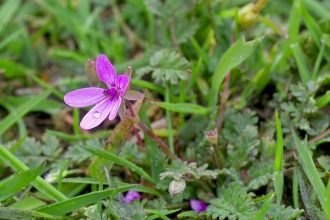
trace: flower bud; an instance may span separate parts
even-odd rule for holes
[[[218,139],[218,132],[216,128],[214,130],[206,131],[206,133],[205,131],[206,137],[208,140],[212,145],[213,146],[217,146],[218,144],[217,145]]]
[[[239,28],[240,30],[244,30],[254,25],[258,18],[259,14],[259,13],[261,10],[266,4],[268,0],[259,0],[256,4],[252,3],[245,5],[239,12],[238,18]]]
[[[99,87],[101,83],[101,81],[96,71],[96,62],[94,60],[90,59],[86,62],[85,69],[85,70],[87,77],[88,82],[91,87]]]
[[[182,179],[178,180],[173,180],[170,184],[169,188],[169,192],[171,196],[176,196],[182,193],[184,190],[186,186],[186,182]]]

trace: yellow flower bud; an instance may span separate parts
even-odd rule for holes
[[[256,4],[252,3],[245,5],[239,12],[238,18],[239,28],[241,31],[246,29],[254,25],[258,18],[259,14],[259,13],[261,10],[266,4],[268,0],[259,0]]]

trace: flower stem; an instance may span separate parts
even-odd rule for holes
[[[42,178],[38,176],[31,184],[37,189],[44,194],[57,201],[67,200],[67,197],[57,190],[51,185],[43,179]],[[21,172],[28,170],[29,168],[18,159],[12,154],[4,147],[0,144],[0,158],[12,168],[16,171],[20,171]]]
[[[146,134],[156,142],[167,156],[172,159],[178,159],[176,160],[180,159],[171,151],[170,150],[167,145],[146,126],[141,120],[137,118],[129,101],[126,100],[126,106],[127,104],[129,111],[130,109],[131,116],[135,118],[136,119],[136,123]]]
[[[168,129],[168,137],[169,145],[171,152],[174,152],[174,143],[172,127],[172,121],[171,114],[169,110],[166,110],[166,114]],[[170,89],[169,82],[166,82],[165,100],[165,102],[170,103]]]

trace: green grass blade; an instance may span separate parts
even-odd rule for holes
[[[324,51],[324,55],[328,62],[330,61],[330,52],[329,48],[324,48],[322,49],[323,46],[321,38],[322,38],[322,31],[319,25],[318,24],[308,12],[304,7],[302,10],[302,15],[305,23],[315,43],[320,50],[322,50],[322,53],[321,52],[319,53],[319,57],[321,53],[322,55],[321,57],[322,59],[323,53],[323,49]]]
[[[329,103],[330,103],[330,91],[328,91],[317,100],[315,105],[319,108],[321,108],[325,106]]]
[[[275,117],[277,136],[277,144],[275,161],[274,166],[275,171],[282,172],[283,164],[283,137],[281,124],[279,116],[277,109],[275,113]]]
[[[302,82],[305,84],[310,80],[310,72],[307,66],[307,63],[306,58],[302,49],[298,41],[297,43],[290,44],[291,52],[292,52],[298,67],[298,71]]]
[[[219,96],[219,92],[220,86],[228,72],[243,61],[252,54],[257,45],[259,45],[263,38],[263,36],[252,41],[247,42],[242,38],[238,39],[225,53],[221,58],[215,70],[214,74],[212,78],[212,82],[209,101],[208,103],[209,107],[215,107],[217,104]]]
[[[4,29],[8,22],[12,20],[15,12],[21,5],[22,0],[16,0],[14,1],[10,0],[6,0],[5,2],[1,4],[0,13],[0,33],[1,33],[3,29]]]
[[[36,165],[32,167],[28,170],[22,172],[12,177],[4,182],[0,184],[0,194],[8,194],[20,191],[30,184],[39,174],[41,171],[43,167],[43,164],[39,165]]]
[[[256,214],[254,218],[254,220],[263,220],[266,216],[271,204],[271,202],[273,198],[274,195],[273,195],[269,198],[268,198]]]
[[[324,207],[325,195],[326,190],[324,185],[317,171],[314,163],[312,158],[309,153],[306,146],[304,146],[297,136],[292,127],[291,129],[293,138],[296,146],[299,153],[299,157],[298,158],[300,163],[304,169],[308,178],[312,185],[322,205],[322,207]]]
[[[57,220],[75,220],[79,218],[80,217],[74,216],[67,216],[63,217],[50,215],[32,210],[23,210],[21,209],[4,207],[0,207],[0,213],[1,219],[34,219],[38,220],[38,219]]]
[[[168,211],[162,212],[157,210],[145,209],[144,211],[147,213],[153,214],[155,216],[151,216],[147,219],[150,220],[159,218],[167,220],[169,220],[171,219],[166,216],[167,215],[180,211],[181,209],[170,210]]]
[[[296,166],[295,168],[297,175],[297,177],[299,184],[300,195],[302,200],[304,204],[305,209],[311,219],[324,220],[326,215],[324,211],[324,209],[322,205],[323,201],[321,202],[313,185],[309,180],[310,178],[303,168],[299,162]]]
[[[10,127],[26,114],[33,108],[38,104],[52,93],[52,88],[49,88],[35,97],[34,99],[26,101],[26,102],[21,105],[14,111],[5,117],[0,123],[0,135],[1,135]]]
[[[135,187],[135,185],[130,185],[128,186],[113,188],[106,190],[89,193],[62,201],[37,209],[38,212],[41,212],[49,214],[63,215],[88,205],[95,203],[108,197],[111,196],[114,190],[118,193],[124,192],[130,189]]]
[[[205,115],[210,113],[210,111],[209,109],[199,105],[190,103],[177,103],[159,102],[152,102],[152,104],[163,108],[171,111],[184,113],[199,114]]]
[[[292,184],[293,198],[293,204],[294,208],[299,208],[299,198],[298,187],[299,187],[298,183],[297,170],[295,169],[294,171]]]
[[[321,2],[313,0],[304,0],[304,4],[309,10],[313,12],[313,14],[317,16],[321,19],[330,19],[330,15],[327,7],[323,7],[325,6]]]
[[[324,208],[326,215],[327,219],[330,220],[330,180],[329,178],[326,190],[325,198],[324,203]]]
[[[149,182],[155,185],[156,183],[156,181],[152,178],[142,169],[136,165],[129,161],[111,153],[107,152],[97,149],[85,146],[82,146],[84,149],[95,155],[114,162],[115,163],[116,163],[130,169],[134,172],[140,175],[144,178]]]
[[[279,116],[277,109],[275,113],[275,117],[277,136],[277,142],[276,155],[274,163],[274,171],[275,169],[274,176],[274,187],[276,192],[277,192],[276,198],[276,202],[279,206],[280,205],[283,193],[284,182],[283,171],[283,137],[281,124]]]
[[[316,80],[317,79],[320,67],[320,66],[322,59],[324,53],[325,45],[326,44],[322,43],[321,48],[317,57],[316,61],[314,65],[312,76],[312,80]]]
[[[100,180],[92,178],[82,178],[76,177],[78,178],[68,178],[62,179],[62,183],[76,183],[93,184],[100,184]],[[161,196],[161,194],[157,191],[147,187],[141,186],[136,186],[134,189],[135,191],[148,193],[151,194],[158,196]],[[129,185],[129,184],[121,182],[115,181],[115,185],[120,186],[125,186]],[[103,182],[104,185],[109,184],[105,179]]]
[[[161,152],[156,142],[145,133],[144,134],[144,142],[148,152],[148,157],[150,161],[151,169],[151,175],[156,182],[158,182],[160,173],[163,172],[163,169],[159,162],[159,157],[161,154]],[[142,110],[139,112],[139,116],[142,122],[150,129],[151,129],[151,127],[149,119],[146,113],[147,111],[142,106]]]
[[[32,184],[34,187],[44,194],[48,196],[48,197],[58,201],[59,200],[64,200],[68,198],[58,191],[47,182],[45,180],[38,176]],[[19,160],[5,148],[1,145],[0,146],[0,158],[11,167],[15,170],[23,172],[24,171],[28,170],[28,167]]]

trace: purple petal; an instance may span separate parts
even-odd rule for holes
[[[118,78],[118,84],[117,86],[120,90],[120,95],[122,96],[125,92],[130,80],[128,76],[124,75],[119,75]]]
[[[129,190],[125,196],[124,198],[126,202],[126,203],[130,203],[134,200],[143,198],[139,195],[139,193],[133,190]]]
[[[98,74],[100,79],[110,88],[111,87],[116,86],[116,81],[117,79],[116,72],[112,64],[111,63],[105,55],[101,54],[102,55],[99,55],[96,61],[96,70]]]
[[[134,90],[126,90],[126,91],[123,96],[124,99],[131,100],[138,100],[142,98],[143,98],[143,96],[144,94],[138,91]]]
[[[113,100],[113,105],[112,103],[111,110],[109,115],[109,119],[110,121],[112,120],[116,117],[118,110],[122,101],[122,99],[123,98],[119,97],[118,98]]]
[[[74,107],[84,107],[92,105],[98,103],[107,97],[103,94],[104,89],[92,87],[88,87],[90,88],[84,88],[80,89],[67,93],[64,97],[64,102],[68,105]]]
[[[109,99],[106,99],[96,105],[85,115],[80,124],[80,125],[82,128],[87,130],[95,127],[102,123],[106,117],[110,114],[111,111],[113,111],[113,107],[115,103],[115,101],[111,99],[107,98]]]
[[[205,211],[207,209],[207,205],[201,201],[199,200],[190,200],[190,204],[192,209],[196,212],[199,213]]]

